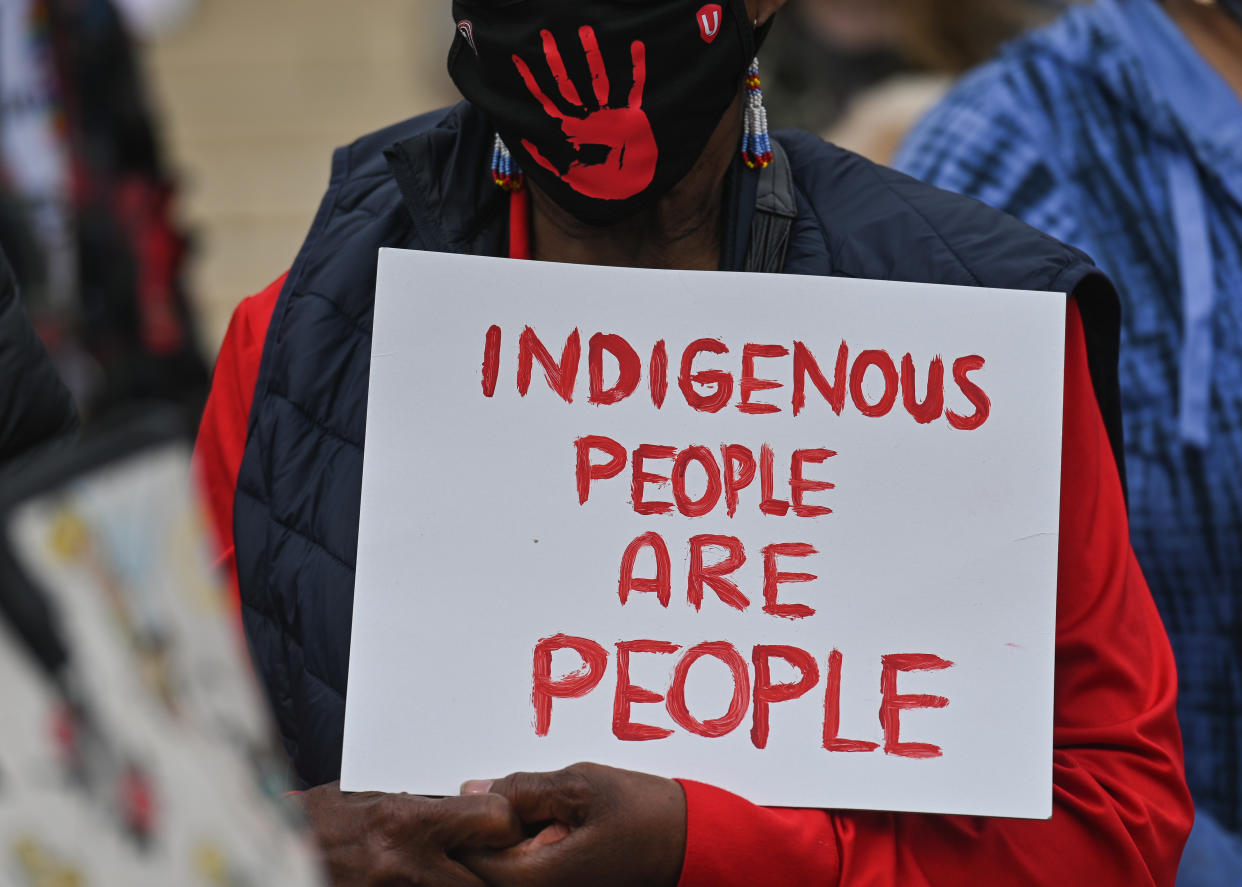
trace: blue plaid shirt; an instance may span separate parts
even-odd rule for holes
[[[997,60],[969,75],[914,131],[896,162],[904,171],[944,188],[974,196],[1088,252],[1118,285],[1125,303],[1121,367],[1133,543],[1170,635],[1180,668],[1179,710],[1186,749],[1188,779],[1200,810],[1210,811],[1229,831],[1242,831],[1242,101],[1196,51],[1155,0],[1099,0],[1008,46]]]

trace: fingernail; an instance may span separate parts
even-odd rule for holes
[[[489,794],[496,780],[468,780],[462,784],[460,791],[460,795],[476,795]]]

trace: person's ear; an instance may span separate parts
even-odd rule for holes
[[[756,27],[760,27],[766,24],[778,10],[786,4],[787,0],[747,0],[746,5],[752,21],[756,22]]]

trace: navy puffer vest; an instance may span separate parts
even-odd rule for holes
[[[336,153],[328,192],[279,298],[267,337],[236,494],[235,539],[246,630],[256,666],[270,696],[286,748],[303,783],[314,786],[339,778],[369,371],[372,315],[378,248],[391,247],[502,256],[507,246],[507,199],[490,181],[491,130],[480,112],[464,103],[366,137]],[[976,202],[927,186],[802,133],[777,134],[791,161],[799,210],[791,235],[785,272],[1077,293],[1087,331],[1092,376],[1116,452],[1121,452],[1116,371],[1119,307],[1113,288],[1084,255]],[[737,270],[745,256],[758,176],[736,163],[727,190],[728,227],[721,267]]]

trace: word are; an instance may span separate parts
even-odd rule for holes
[[[849,401],[865,417],[884,417],[894,410],[899,398],[906,412],[919,424],[929,424],[943,417],[952,428],[972,432],[988,421],[991,409],[990,397],[968,375],[985,367],[985,359],[977,355],[960,356],[952,363],[951,381],[974,408],[967,416],[946,408],[946,373],[944,360],[938,355],[928,363],[920,397],[919,373],[909,352],[897,362],[887,350],[862,350],[851,360],[851,347],[844,341],[839,345],[829,379],[816,355],[800,340],[791,345],[746,343],[742,348],[740,376],[722,369],[698,367],[702,355],[730,355],[730,348],[719,339],[703,338],[689,343],[681,352],[677,387],[688,406],[703,413],[717,413],[732,404],[743,414],[762,415],[782,412],[784,407],[755,397],[787,387],[785,383],[761,374],[756,361],[791,359],[792,380],[789,404],[795,417],[807,409],[808,382],[835,414],[840,415]],[[623,336],[595,333],[588,342],[586,366],[589,403],[601,406],[616,404],[633,396],[642,384],[644,369],[642,356]],[[520,396],[528,395],[536,361],[541,365],[549,388],[568,403],[573,402],[582,364],[581,336],[576,328],[568,337],[557,361],[532,328],[527,326],[519,336],[516,382]],[[669,355],[665,340],[656,341],[645,369],[652,405],[663,410],[669,389]],[[482,386],[485,397],[494,398],[499,379],[503,339],[503,328],[494,324],[485,335]],[[879,373],[883,387],[868,395],[867,376]],[[605,354],[614,368],[615,379],[605,382]]]
[[[767,748],[770,732],[770,706],[800,698],[820,686],[821,671],[815,656],[797,647],[785,645],[755,645],[749,663],[733,645],[725,641],[703,642],[687,649],[676,663],[669,686],[662,694],[631,682],[631,658],[637,654],[677,655],[681,645],[658,640],[632,640],[616,642],[616,671],[612,731],[617,740],[638,742],[661,740],[674,734],[672,729],[633,721],[634,704],[662,704],[675,725],[691,734],[710,739],[724,737],[739,728],[750,714],[750,741],[757,750]],[[901,740],[900,713],[914,709],[941,709],[949,706],[949,699],[935,695],[898,693],[896,680],[901,672],[944,670],[955,663],[932,654],[892,654],[881,657],[879,717],[884,743],[840,737],[840,696],[844,654],[834,649],[828,657],[824,680],[824,714],[821,747],[830,752],[857,753],[878,751],[905,758],[928,759],[942,756],[942,749],[934,744]],[[608,669],[609,654],[601,644],[588,639],[561,634],[540,640],[534,648],[532,696],[535,712],[534,728],[540,738],[549,735],[554,700],[581,699],[601,685]],[[702,719],[689,710],[685,688],[692,668],[708,656],[724,664],[732,677],[733,693],[727,712],[717,718]],[[552,678],[553,654],[570,649],[582,658],[582,668],[558,678]],[[773,682],[770,663],[781,659],[800,675],[793,682]]]
[[[696,611],[701,611],[705,587],[709,587],[725,605],[746,612],[751,603],[738,585],[727,577],[745,564],[747,557],[743,542],[735,536],[704,534],[689,539],[689,561],[686,598]],[[667,544],[659,533],[651,532],[638,537],[628,545],[621,559],[618,593],[622,605],[628,605],[631,592],[654,593],[662,606],[668,608],[671,601],[671,560]],[[815,548],[805,543],[776,543],[763,548],[764,579],[763,583],[764,613],[780,618],[799,620],[815,615],[816,610],[805,604],[778,601],[780,585],[811,582],[818,578],[815,574],[782,572],[778,557],[803,558],[818,554]],[[650,550],[654,556],[657,574],[652,579],[634,576],[637,557],[645,550]],[[706,563],[705,552],[718,548],[724,555],[711,564]]]

